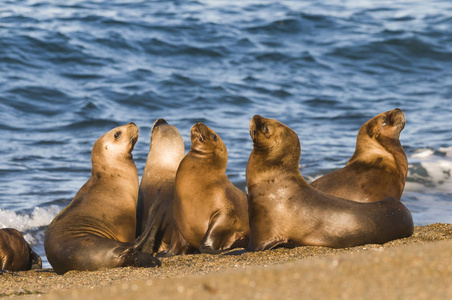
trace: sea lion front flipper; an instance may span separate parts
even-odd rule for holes
[[[209,227],[200,245],[199,250],[202,253],[218,254],[230,249],[236,240],[236,233],[231,225],[231,219],[226,214],[217,212],[213,217],[209,225]]]

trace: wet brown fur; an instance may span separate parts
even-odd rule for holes
[[[355,152],[345,167],[337,170],[325,175],[311,183],[311,186],[328,194],[347,199],[360,202],[373,202],[381,200],[387,197],[401,198],[405,185],[408,167],[407,159],[404,151],[399,139],[400,133],[403,129],[405,125],[405,117],[403,112],[399,108],[379,114],[363,124],[358,133]]]
[[[0,269],[7,271],[23,271],[33,269],[38,269],[42,268],[41,258],[33,251],[30,245],[25,240],[20,232],[12,228],[0,229]]]
[[[153,126],[150,147],[140,185],[139,191],[137,217],[137,236],[143,232],[148,221],[149,210],[153,203],[158,200],[161,204],[156,207],[158,220],[154,225],[157,229],[155,238],[150,237],[153,244],[150,250],[151,245],[145,244],[142,250],[149,253],[167,251],[171,242],[172,233],[174,225],[174,191],[176,172],[181,160],[184,158],[185,154],[184,142],[177,128],[168,124],[164,119],[158,119]]]
[[[216,253],[238,247],[245,247],[248,242],[249,229],[247,201],[246,194],[232,184],[225,173],[227,164],[227,150],[221,138],[211,129],[202,123],[197,123],[191,129],[191,149],[181,162],[177,171],[174,207],[174,214],[177,230],[173,231],[173,237],[168,254],[184,254],[196,251],[211,253]]]
[[[52,221],[47,230],[44,242],[47,258],[54,269],[59,275],[71,270],[95,270],[106,268],[125,266],[144,266],[148,267],[160,264],[152,255],[140,253],[141,239],[135,239],[136,219],[136,209],[138,193],[138,173],[131,153],[138,138],[138,127],[132,123],[111,130],[98,139],[94,145],[91,156],[92,164],[92,175],[77,193],[71,203]]]
[[[387,198],[378,202],[370,203],[361,203],[331,196],[313,188],[302,177],[298,168],[301,150],[299,140],[295,132],[285,125],[273,119],[266,119],[260,116],[254,116],[250,123],[250,133],[254,146],[249,159],[246,172],[250,218],[250,241],[247,250],[254,251],[269,249],[279,246],[295,246],[312,245],[332,247],[347,247],[372,243],[384,243],[391,240],[410,236],[413,231],[413,222],[410,212],[400,201],[394,198]]]

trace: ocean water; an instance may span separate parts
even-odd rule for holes
[[[0,4],[0,227],[13,227],[23,231],[35,250],[43,257],[44,267],[49,267],[43,248],[43,239],[46,226],[71,200],[90,175],[90,151],[95,140],[113,127],[133,121],[140,127],[140,137],[135,147],[134,158],[141,175],[148,151],[151,125],[158,118],[164,118],[181,132],[188,151],[190,126],[203,121],[222,137],[229,152],[228,177],[240,188],[245,189],[245,169],[252,146],[248,131],[249,120],[255,114],[278,119],[295,130],[300,137],[302,149],[300,170],[308,181],[343,166],[353,154],[357,132],[364,122],[378,113],[399,107],[406,113],[407,123],[401,135],[401,141],[408,156],[409,172],[402,200],[412,213],[416,225],[452,221],[452,22],[450,1],[282,1],[245,0],[150,1],[64,1],[10,0]]]

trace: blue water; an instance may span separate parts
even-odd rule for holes
[[[403,201],[412,212],[416,225],[452,221],[452,22],[450,1],[256,1],[249,0],[147,1],[47,1],[1,1],[0,11],[0,227],[15,227],[22,231],[44,259],[44,266],[49,267],[43,248],[44,230],[51,220],[68,203],[90,175],[90,150],[96,139],[111,128],[132,121],[140,127],[141,135],[134,151],[135,162],[141,175],[149,146],[149,130],[156,118],[164,118],[178,128],[189,148],[189,129],[196,122],[203,121],[222,137],[229,151],[228,177],[240,188],[245,189],[245,168],[252,146],[248,131],[249,120],[255,114],[275,118],[292,127],[300,136],[302,148],[300,171],[309,181],[344,165],[353,153],[358,129],[364,122],[378,113],[398,107],[405,111],[407,123],[400,137],[408,157],[409,171]]]

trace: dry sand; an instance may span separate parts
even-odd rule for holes
[[[14,275],[0,275],[0,297],[28,299],[165,299],[198,299],[206,298],[221,299],[246,298],[273,299],[278,298],[329,299],[452,299],[452,224],[434,224],[427,226],[417,226],[412,237],[394,241],[381,245],[370,245],[341,249],[333,249],[322,247],[300,247],[292,249],[280,249],[251,253],[232,253],[220,255],[210,255],[204,254],[180,256],[162,259],[162,267],[150,269],[138,268],[120,268],[89,272],[72,271],[61,276],[57,275],[50,269],[38,271],[18,272]]]

